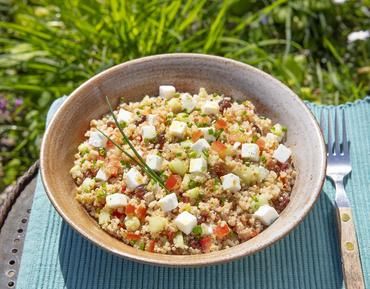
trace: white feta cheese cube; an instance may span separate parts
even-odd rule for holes
[[[81,185],[81,188],[84,190],[88,190],[92,188],[95,184],[95,183],[94,179],[92,179],[88,177],[88,178],[85,179]]]
[[[272,224],[279,216],[279,215],[275,209],[275,208],[272,207],[268,205],[264,205],[260,207],[259,208],[254,214],[255,218],[261,221],[264,225],[268,226]]]
[[[101,168],[100,168],[97,173],[95,177],[96,179],[96,180],[100,181],[104,181],[104,182],[108,180],[108,177],[104,170]]]
[[[134,119],[134,114],[126,110],[122,109],[120,109],[118,115],[117,114],[117,119],[118,123],[119,123],[123,122],[127,124],[131,123]]]
[[[219,113],[219,106],[217,102],[215,101],[206,101],[203,105],[201,110],[202,110],[203,113],[208,114],[215,114]]]
[[[107,140],[105,136],[99,132],[97,131],[92,131],[90,134],[89,140],[89,144],[97,148],[101,147],[105,147],[106,146]]]
[[[202,127],[204,128],[199,128],[200,131],[202,131],[204,137],[207,141],[212,142],[216,140],[216,139],[215,135],[214,137],[215,129],[211,127]]]
[[[178,201],[177,197],[175,193],[170,193],[172,194],[167,195],[159,200],[158,203],[161,208],[164,212],[168,212],[174,209],[178,206]]]
[[[192,232],[193,228],[197,225],[197,218],[193,215],[186,211],[184,211],[175,218],[174,223],[180,231],[181,231],[187,235],[188,235]]]
[[[203,158],[195,158],[190,160],[190,165],[189,172],[192,173],[205,173],[207,170],[207,163],[205,159]]]
[[[233,192],[235,192],[240,191],[241,187],[240,182],[240,178],[232,173],[230,173],[221,177],[222,185],[223,189],[226,190]]]
[[[106,198],[106,206],[109,208],[113,209],[121,207],[126,206],[129,200],[128,196],[125,195],[120,193],[113,193],[115,194],[107,195]]]
[[[185,134],[187,126],[186,123],[179,121],[173,120],[169,128],[169,133],[173,136],[181,138],[183,138]]]
[[[196,105],[195,101],[194,101],[192,96],[188,93],[183,93],[180,98],[181,100],[182,108],[188,112],[189,114],[194,109]]]
[[[273,154],[273,158],[274,158],[280,162],[280,163],[284,163],[288,160],[291,155],[291,150],[282,144],[280,144],[276,150],[275,150]]]
[[[192,150],[197,152],[200,153],[204,150],[207,149],[211,148],[210,147],[209,143],[203,138],[200,139],[193,144],[192,144],[191,148]]]
[[[158,120],[158,116],[153,114],[149,114],[148,116],[147,114],[147,120],[148,124],[153,125],[155,125]]]
[[[142,135],[144,139],[149,139],[147,140],[153,139],[157,136],[156,129],[154,125],[143,125],[142,128]]]
[[[176,91],[175,87],[170,85],[163,85],[159,86],[159,96],[166,99],[170,99],[171,98],[175,95]]]
[[[253,161],[258,161],[259,159],[259,153],[260,153],[258,145],[253,143],[244,143],[246,144],[242,144],[241,153],[242,158],[244,158]]]
[[[144,179],[140,172],[135,168],[131,168],[126,174],[126,183],[127,187],[129,190],[133,190],[134,189],[140,185],[144,184]]]
[[[162,158],[158,156],[153,154],[148,154],[146,158],[146,163],[152,170],[159,171],[161,170],[163,162],[163,160]]]

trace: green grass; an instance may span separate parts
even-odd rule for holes
[[[347,36],[351,31],[364,30],[370,26],[370,1],[349,1],[342,5],[334,4],[329,0],[221,1],[191,0],[187,1],[170,0],[88,1],[67,0],[43,1],[24,1],[0,0],[0,95],[9,101],[6,118],[0,116],[0,137],[1,141],[0,158],[0,189],[11,182],[38,157],[39,144],[44,128],[45,115],[51,102],[62,94],[68,94],[87,79],[99,72],[121,62],[147,55],[172,52],[193,52],[214,54],[236,59],[255,66],[273,75],[288,85],[304,99],[319,103],[336,104],[361,98],[369,92],[370,76],[369,56],[370,52],[370,41],[359,41],[347,44]],[[14,107],[14,98],[24,99],[22,106]]]

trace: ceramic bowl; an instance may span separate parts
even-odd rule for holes
[[[43,182],[47,193],[54,207],[68,224],[86,238],[98,246],[114,254],[140,262],[169,266],[200,266],[225,262],[255,253],[271,245],[285,236],[299,224],[310,210],[318,197],[324,181],[326,162],[324,142],[318,125],[313,115],[299,97],[283,84],[271,76],[251,66],[228,59],[214,56],[195,54],[166,54],[143,58],[123,63],[104,71],[85,82],[73,92],[58,110],[46,131],[41,148],[41,170]],[[124,96],[129,101],[139,101],[144,95],[158,95],[158,87],[162,84],[172,84],[180,91],[196,93],[200,87],[205,87],[208,92],[217,92],[232,97],[238,101],[249,99],[257,106],[257,112],[270,118],[275,122],[285,124],[288,128],[287,144],[293,149],[294,163],[298,173],[289,204],[274,223],[255,238],[231,248],[206,254],[177,256],[152,253],[138,250],[123,243],[102,230],[94,220],[75,199],[76,187],[69,173],[78,145],[82,142],[84,133],[89,127],[90,120],[99,118],[109,111],[104,96],[109,96],[114,105],[118,104],[120,97]]]

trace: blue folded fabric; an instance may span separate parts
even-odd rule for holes
[[[102,250],[83,238],[66,224],[56,212],[49,201],[39,177],[27,231],[20,271],[16,287],[20,289],[73,288],[128,288],[160,288],[164,289],[199,288],[223,289],[228,288],[275,288],[310,289],[319,288],[326,289],[343,288],[343,283],[334,206],[333,201],[335,192],[331,184],[326,182],[318,201],[313,209],[301,224],[285,238],[260,253],[226,264],[199,268],[168,268],[145,265],[119,258]],[[370,201],[370,96],[363,100],[340,106],[346,113],[348,132],[351,143],[351,155],[353,170],[346,187],[354,212],[366,285],[370,287],[370,228],[369,223]],[[334,111],[339,107],[307,104],[317,117],[323,109]],[[58,100],[50,110],[52,115],[63,100]]]

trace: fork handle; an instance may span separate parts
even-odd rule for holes
[[[344,280],[346,289],[363,289],[365,288],[362,269],[359,252],[357,241],[356,234],[352,212],[352,208],[342,207],[337,207],[337,218],[339,230],[340,238],[340,244],[342,261],[343,275]]]

